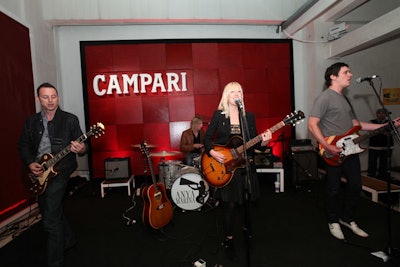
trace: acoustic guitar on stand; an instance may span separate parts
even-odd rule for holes
[[[167,196],[165,186],[160,182],[156,182],[152,163],[151,159],[150,154],[145,141],[141,142],[141,149],[142,153],[146,156],[152,179],[152,185],[147,185],[143,188],[142,193],[144,204],[142,218],[144,224],[150,226],[155,229],[159,229],[163,227],[169,223],[172,219],[173,215],[173,209],[172,205]]]
[[[230,182],[237,168],[243,168],[245,165],[245,161],[243,157],[244,151],[250,148],[262,140],[262,134],[261,134],[246,142],[243,146],[242,138],[238,136],[233,137],[228,141],[227,145],[214,145],[214,150],[223,154],[226,158],[225,162],[221,163],[205,153],[203,153],[201,161],[201,167],[204,175],[208,183],[214,187],[219,188],[223,187]],[[295,111],[286,116],[284,120],[278,123],[269,129],[273,133],[286,125],[294,125],[305,118],[303,111]],[[239,143],[242,145],[236,147],[235,144]]]
[[[35,196],[42,194],[45,190],[51,178],[57,175],[59,173],[55,170],[54,166],[67,155],[71,152],[71,148],[69,144],[67,147],[62,150],[54,156],[49,153],[45,153],[40,159],[38,163],[42,166],[44,172],[40,176],[30,173],[26,176],[22,176],[22,181],[23,185],[30,195]],[[104,134],[105,128],[102,123],[98,122],[98,123],[92,126],[89,131],[81,136],[75,141],[81,143],[85,141],[88,137],[93,136],[98,137]]]
[[[324,149],[320,143],[319,145],[319,153],[322,157],[326,163],[332,166],[337,166],[341,164],[349,155],[357,154],[362,152],[366,150],[360,147],[361,142],[369,138],[381,133],[391,133],[390,125],[386,125],[371,131],[369,131],[363,135],[359,135],[357,131],[361,130],[361,126],[355,126],[342,135],[333,136],[329,136],[324,138],[328,144],[335,145],[342,148],[342,152],[338,155],[331,154]],[[397,122],[400,120],[396,120],[393,122]]]

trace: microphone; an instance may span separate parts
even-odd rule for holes
[[[241,99],[235,99],[235,102],[237,106],[241,109],[243,109],[243,105],[241,101],[239,100]]]
[[[362,77],[357,78],[356,81],[358,83],[360,83],[364,81],[369,81],[378,77],[380,76],[376,75],[373,75],[371,76],[366,77],[360,78]]]

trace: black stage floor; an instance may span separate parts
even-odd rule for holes
[[[175,208],[172,221],[164,228],[162,232],[146,229],[141,221],[143,202],[141,197],[128,197],[125,188],[113,188],[108,190],[104,199],[100,198],[99,184],[92,182],[87,184],[66,199],[65,211],[76,234],[78,241],[77,247],[66,253],[65,266],[69,267],[92,266],[100,267],[147,266],[192,266],[192,262],[200,258],[205,260],[208,266],[225,266],[286,267],[290,266],[311,267],[366,267],[399,266],[399,262],[394,255],[386,262],[370,253],[378,251],[386,251],[387,244],[394,253],[400,245],[400,213],[392,211],[389,214],[384,206],[374,203],[365,196],[360,196],[360,206],[358,212],[358,224],[371,235],[367,239],[356,236],[345,228],[343,230],[348,242],[342,242],[332,237],[329,233],[324,211],[323,192],[323,181],[317,181],[298,187],[287,187],[284,193],[274,193],[273,177],[266,175],[260,177],[262,196],[258,202],[251,205],[251,224],[253,228],[252,246],[248,245],[242,231],[243,219],[243,211],[236,223],[235,242],[239,257],[235,263],[227,259],[220,243],[223,238],[222,229],[222,207],[205,204],[200,211],[190,211],[182,212],[179,208]],[[43,266],[45,244],[41,228],[41,223],[37,223],[0,250],[0,265],[9,267],[18,266]],[[136,224],[128,225],[123,215],[135,203],[133,209],[129,210],[125,215],[136,220]]]

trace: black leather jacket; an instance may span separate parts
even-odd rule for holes
[[[48,129],[51,145],[51,152],[53,156],[68,146],[70,142],[79,138],[83,134],[80,127],[78,118],[73,114],[63,111],[59,108],[58,108],[53,119],[48,124]],[[41,111],[29,117],[25,124],[18,143],[18,148],[21,160],[27,168],[31,163],[36,161],[38,149],[44,131],[43,120],[42,122]],[[69,173],[70,174],[77,168],[76,153],[69,153],[55,165],[56,170],[65,174]]]

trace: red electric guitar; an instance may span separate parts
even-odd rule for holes
[[[338,155],[333,155],[329,153],[319,144],[319,153],[322,157],[326,163],[332,166],[337,166],[341,164],[349,155],[356,154],[363,152],[365,149],[360,147],[360,143],[364,140],[368,138],[372,137],[380,133],[390,133],[390,126],[386,125],[376,129],[376,130],[369,131],[365,134],[360,136],[358,132],[361,128],[361,126],[355,126],[342,135],[324,137],[328,144],[335,145],[342,148],[342,152]],[[394,120],[394,123],[398,122],[398,120]]]
[[[143,209],[142,218],[144,224],[150,226],[155,229],[159,229],[163,227],[169,223],[172,219],[173,215],[173,207],[166,194],[166,190],[164,185],[160,182],[156,182],[151,159],[147,146],[145,141],[141,143],[141,149],[142,153],[146,156],[148,164],[152,178],[152,184],[144,187],[142,191],[142,196],[144,201],[144,205]]]

